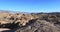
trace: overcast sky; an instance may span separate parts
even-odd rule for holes
[[[60,0],[0,0],[0,10],[7,10],[12,11],[25,12],[60,12]]]

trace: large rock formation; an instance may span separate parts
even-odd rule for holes
[[[6,31],[8,30],[4,31],[6,30],[3,31],[3,30],[0,32],[60,32],[60,13],[33,13],[29,14],[19,13],[14,13],[4,12],[0,12],[0,28],[7,28],[11,30]]]

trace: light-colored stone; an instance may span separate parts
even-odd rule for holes
[[[5,28],[0,28],[0,32],[3,31],[9,30],[11,29]]]

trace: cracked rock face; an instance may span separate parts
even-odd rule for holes
[[[14,14],[5,12],[0,12],[0,16],[1,14],[0,19],[0,28],[5,28],[3,29],[7,28],[11,30],[7,31],[3,30],[0,32],[60,32],[60,13],[56,14],[58,13],[36,13],[30,14],[18,13]]]

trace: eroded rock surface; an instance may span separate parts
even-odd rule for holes
[[[12,30],[6,31],[0,31],[3,32],[60,32],[60,13],[33,13],[29,14],[19,13],[14,14],[5,12],[0,12],[0,16],[1,14],[0,19],[0,28],[7,28]]]
[[[53,24],[48,22],[44,20],[41,20],[37,19],[39,20],[30,20],[32,21],[36,21],[34,22],[29,25],[28,26],[17,29],[15,32],[60,32],[60,29]]]

